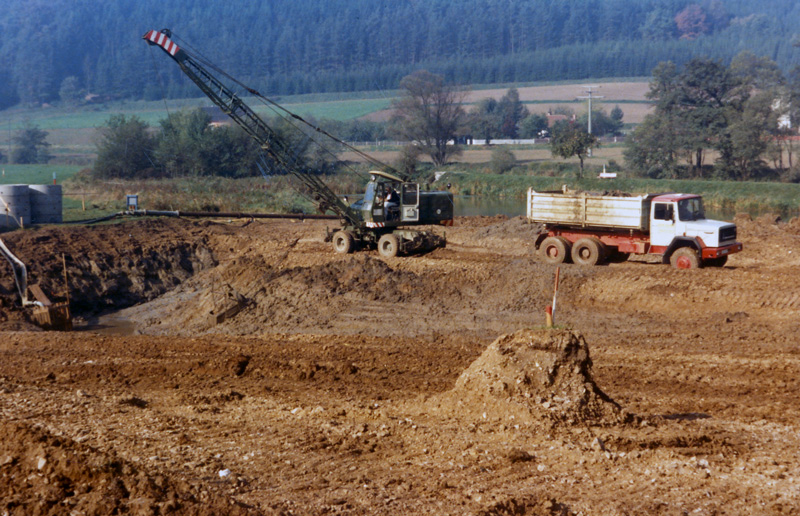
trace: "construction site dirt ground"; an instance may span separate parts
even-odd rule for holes
[[[384,259],[374,250],[339,256],[323,241],[325,222],[267,222],[142,219],[88,227],[48,227],[3,233],[4,243],[28,265],[30,278],[54,299],[65,299],[64,263],[76,332],[37,332],[20,303],[9,267],[0,264],[0,514],[472,514],[477,515],[798,514],[800,505],[800,222],[737,217],[743,249],[723,267],[684,271],[644,259],[593,267],[561,265],[554,329],[543,329],[545,307],[552,302],[555,266],[541,262],[532,251],[538,227],[518,218],[459,218],[446,232],[448,247],[417,256]]]

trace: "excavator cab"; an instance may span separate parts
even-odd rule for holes
[[[416,214],[418,202],[417,196],[407,196],[405,191],[412,190],[418,191],[418,185],[414,183],[404,183],[401,178],[381,171],[371,171],[371,181],[367,184],[361,206],[361,211],[364,221],[368,223],[379,223],[389,225],[396,225],[411,220],[419,220],[415,218],[406,218],[406,200],[414,200],[416,204],[412,206],[411,215]]]

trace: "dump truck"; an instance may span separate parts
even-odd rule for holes
[[[545,261],[556,264],[570,262],[581,265],[595,265],[610,261],[624,261],[632,254],[660,256],[663,263],[671,263],[676,269],[691,269],[705,266],[720,267],[725,265],[729,255],[742,251],[743,245],[737,241],[737,229],[734,223],[706,219],[701,195],[678,193],[632,195],[627,194],[609,195],[570,191],[565,188],[560,191],[536,191],[532,188],[528,190],[527,217],[529,221],[544,224],[545,231],[537,237],[536,247]]]

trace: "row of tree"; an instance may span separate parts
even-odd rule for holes
[[[790,126],[800,121],[800,68],[786,77],[774,61],[743,51],[727,66],[714,59],[694,59],[681,68],[668,61],[655,68],[648,96],[655,103],[655,111],[634,129],[624,154],[630,170],[652,177],[716,177],[747,180],[770,176],[784,168],[784,155],[792,167],[794,129]],[[469,114],[465,108],[466,90],[446,82],[443,76],[421,70],[404,78],[400,84],[403,94],[392,105],[394,114],[388,125],[357,121],[319,124],[323,130],[354,140],[373,140],[389,136],[409,142],[401,157],[400,166],[412,172],[419,154],[424,153],[438,166],[445,164],[461,151],[453,142],[466,135],[490,140],[499,137],[515,138],[547,126],[548,120],[540,114],[531,114],[519,98],[518,90],[511,88],[501,99],[482,99]],[[94,171],[103,177],[217,175],[233,177],[257,173],[260,154],[257,144],[235,127],[211,128],[209,115],[201,110],[172,113],[155,132],[136,117],[113,116],[103,128]],[[281,140],[322,174],[332,169],[332,159],[339,149],[336,142],[326,142],[327,148],[284,120],[277,119],[270,122]],[[589,135],[585,118],[569,117],[550,127],[553,156],[580,158],[581,170],[588,150],[597,145],[598,130]],[[47,158],[44,133],[31,126],[19,132],[15,153],[18,160],[41,161]],[[613,133],[621,128],[623,112],[616,106],[609,117],[602,111],[593,112],[593,127]]]
[[[498,100],[492,97],[481,99],[468,115],[464,132],[474,138],[490,142],[497,139],[530,139],[550,136],[550,122],[546,113],[531,113],[520,99],[517,88],[510,88],[505,95]],[[592,110],[592,134],[600,137],[608,135],[621,135],[624,114],[620,106],[615,106],[608,115],[604,110]],[[561,106],[549,114],[566,116],[584,127],[589,125],[588,112],[576,117],[574,110]]]
[[[800,5],[794,0],[754,2],[747,0],[595,0],[576,2],[561,0],[472,0],[468,2],[441,0],[398,2],[387,0],[297,0],[290,2],[217,2],[210,0],[115,0],[6,0],[0,3],[0,110],[15,104],[76,103],[87,98],[179,98],[196,95],[196,90],[173,65],[154,58],[139,38],[158,21],[174,31],[178,43],[191,52],[196,46],[210,60],[250,86],[273,95],[328,91],[358,91],[392,89],[413,70],[428,69],[457,84],[483,84],[647,75],[658,62],[670,60],[680,65],[693,56],[705,55],[728,62],[742,47],[770,57],[786,70],[797,62],[789,40],[800,24]]]
[[[747,180],[771,175],[792,164],[794,126],[800,121],[800,68],[786,77],[774,61],[743,51],[727,66],[716,59],[693,59],[681,68],[670,62],[662,63],[654,70],[648,97],[655,102],[655,112],[647,117],[634,131],[625,155],[628,164],[635,172],[652,177],[705,177],[712,174],[718,177]]]
[[[191,175],[217,175],[227,177],[250,175],[257,170],[258,148],[243,131],[229,127],[211,128],[211,117],[200,109],[170,114],[161,124],[160,130],[154,131],[136,116],[113,115],[100,130],[100,139],[97,145],[98,154],[94,166],[94,172],[98,177],[113,178],[171,177]]]

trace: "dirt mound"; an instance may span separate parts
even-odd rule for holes
[[[495,503],[489,507],[476,513],[479,516],[566,516],[574,514],[567,506],[547,497],[538,497],[531,495],[519,498],[512,498]]]
[[[0,427],[0,500],[0,510],[9,515],[36,514],[40,515],[73,514],[165,514],[186,515],[215,513],[241,515],[259,513],[241,505],[202,491],[195,486],[185,485],[178,487],[163,475],[149,475],[116,456],[103,453],[67,438],[56,436],[42,428],[15,422],[1,422]]]
[[[356,254],[337,261],[316,265],[285,268],[260,256],[248,256],[224,263],[213,270],[193,278],[154,302],[127,310],[126,315],[137,322],[138,329],[147,334],[189,333],[203,331],[220,331],[241,334],[257,332],[267,327],[289,331],[300,325],[324,325],[350,306],[363,307],[367,302],[376,304],[406,302],[417,299],[421,302],[430,297],[431,287],[425,283],[425,279],[412,272],[393,269],[383,261],[365,254]],[[220,324],[210,325],[207,314],[223,310],[234,303],[234,299],[241,300],[242,310]]]
[[[475,413],[480,419],[502,421],[508,423],[542,423],[549,427],[568,426],[581,424],[603,426],[625,422],[630,416],[595,384],[591,374],[592,365],[587,344],[581,335],[570,330],[522,330],[498,338],[459,377],[453,390],[446,395],[455,411]]]
[[[359,295],[373,301],[400,300],[423,285],[416,274],[403,271],[395,271],[382,260],[363,255],[354,255],[351,259],[326,264],[318,267],[300,267],[289,269],[282,273],[278,279],[278,283],[296,283],[308,288],[320,289],[331,294],[343,295],[350,293]]]

